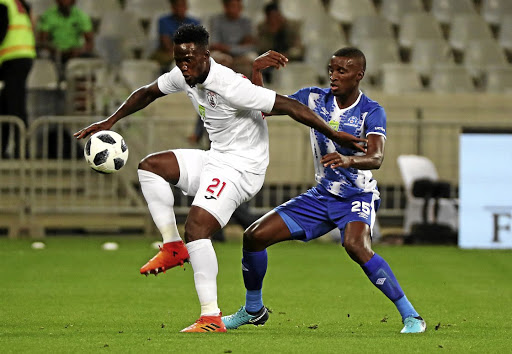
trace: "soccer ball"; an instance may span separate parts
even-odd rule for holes
[[[85,158],[91,168],[98,172],[107,174],[115,172],[121,169],[125,164],[128,158],[128,148],[122,136],[114,131],[105,130],[97,132],[90,137],[85,146],[84,153]]]

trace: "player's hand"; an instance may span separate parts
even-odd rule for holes
[[[280,53],[272,50],[269,50],[255,59],[253,63],[253,70],[257,70],[260,71],[265,69],[269,67],[273,67],[278,70],[280,67],[285,67],[287,62],[288,62],[288,58]]]
[[[86,137],[99,131],[106,130],[110,130],[113,124],[110,121],[106,120],[102,120],[104,121],[97,122],[92,124],[87,127],[82,129],[75,133],[74,132],[74,136],[78,139],[86,138]]]
[[[321,162],[324,166],[324,167],[339,168],[337,167],[346,168],[350,167],[350,161],[351,161],[350,157],[345,156],[337,152],[333,152],[326,155],[322,157]]]
[[[353,148],[362,152],[366,153],[366,149],[367,139],[363,138],[359,138],[352,135],[348,133],[340,131],[336,132],[335,133],[335,138],[331,139],[339,145],[345,147]]]

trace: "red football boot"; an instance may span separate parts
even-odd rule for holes
[[[225,332],[227,331],[225,326],[221,319],[222,313],[217,316],[202,316],[193,324],[180,331],[180,332],[191,333],[198,333],[219,332]]]
[[[140,269],[140,273],[145,275],[154,274],[156,275],[161,272],[164,272],[169,269],[178,266],[178,265],[183,267],[184,262],[189,262],[189,256],[188,251],[185,245],[182,241],[176,241],[172,242],[164,243],[159,252],[151,259]]]

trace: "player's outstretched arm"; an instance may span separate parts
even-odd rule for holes
[[[281,67],[285,67],[288,61],[287,57],[273,50],[269,50],[258,57],[254,61],[252,67],[252,75],[251,80],[253,84],[263,87],[263,78],[262,71],[267,68],[272,67],[278,70]]]
[[[139,88],[130,94],[130,95],[112,115],[106,119],[92,124],[86,127],[73,134],[78,139],[85,138],[90,135],[102,130],[108,130],[119,120],[144,108],[158,98],[164,96],[158,87],[157,80],[152,83]]]
[[[337,152],[330,153],[322,157],[321,162],[325,167],[338,168],[338,167],[345,168],[353,167],[362,170],[368,170],[379,169],[384,159],[384,151],[385,139],[382,135],[374,134],[368,135],[367,151],[365,155],[357,156],[344,156]]]
[[[359,138],[345,132],[339,132],[334,130],[320,117],[305,105],[295,100],[282,95],[276,94],[276,99],[271,114],[283,115],[282,114],[288,115],[295,120],[316,130],[335,142],[340,145],[355,148],[366,153],[366,147],[360,144],[361,143],[365,144],[368,139]]]

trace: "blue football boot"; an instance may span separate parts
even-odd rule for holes
[[[404,319],[404,326],[400,333],[421,333],[425,332],[426,328],[426,322],[419,316],[417,317],[410,316]]]
[[[223,321],[227,329],[236,329],[242,325],[251,324],[256,326],[265,324],[269,317],[268,309],[264,306],[258,313],[254,314],[250,314],[246,311],[245,306],[242,306],[237,312],[231,315],[222,317],[222,321]]]

